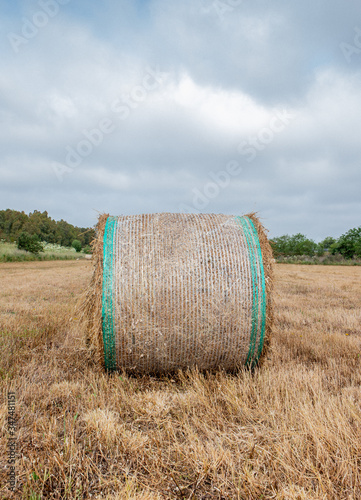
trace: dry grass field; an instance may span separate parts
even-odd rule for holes
[[[77,299],[87,285],[91,274],[91,263],[80,261],[0,264],[0,404],[0,498],[109,499],[361,499],[361,267],[276,265],[275,324],[272,347],[263,366],[253,372],[202,374],[195,372],[162,378],[146,377],[138,379],[121,374],[107,375],[97,368],[85,347],[74,309]],[[13,494],[7,489],[7,393],[11,390],[16,392],[17,488]]]

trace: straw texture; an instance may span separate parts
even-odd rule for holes
[[[231,371],[242,365],[254,365],[261,360],[269,343],[272,320],[272,253],[263,228],[254,213],[241,217],[210,214],[178,214],[162,213],[114,217],[102,216],[99,221],[98,234],[94,247],[95,259],[95,271],[86,307],[86,313],[89,319],[90,340],[107,370],[119,369],[139,373],[163,373],[196,366],[202,370],[212,370],[220,367]]]

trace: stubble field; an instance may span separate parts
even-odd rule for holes
[[[85,346],[74,307],[90,278],[92,266],[88,261],[0,263],[0,498],[51,499],[80,499],[97,498],[120,499],[361,499],[361,267],[277,265],[275,275],[275,322],[272,347],[263,366],[253,372],[242,370],[236,375],[221,373],[214,374],[182,373],[175,377],[155,377],[132,378],[122,374],[107,375],[95,365]],[[16,435],[17,455],[16,468],[17,486],[14,494],[8,490],[8,415],[7,396],[9,391],[15,391],[17,426]]]

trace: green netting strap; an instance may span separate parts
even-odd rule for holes
[[[253,362],[256,343],[257,339],[258,323],[258,297],[257,274],[257,268],[256,257],[254,249],[253,240],[250,231],[251,229],[245,216],[241,220],[242,225],[247,244],[249,256],[251,272],[252,288],[252,297],[253,295],[252,304],[251,329],[250,343],[248,355],[246,361],[246,366]]]
[[[256,247],[258,257],[259,275],[261,287],[260,294],[260,305],[259,309],[260,314],[259,318],[261,323],[260,328],[260,337],[257,356],[256,362],[258,361],[261,355],[263,349],[264,343],[266,323],[266,292],[265,275],[261,247],[257,231],[252,220],[247,217],[249,223],[251,227],[254,243]]]
[[[105,228],[103,243],[103,275],[102,298],[102,324],[103,338],[104,354],[105,368],[109,370],[116,370],[116,364],[115,334],[114,330],[113,303],[113,296],[114,292],[113,283],[114,273],[113,275],[114,265],[114,241],[116,233],[117,223],[118,217],[108,217]]]
[[[252,299],[251,332],[249,350],[246,361],[246,365],[254,366],[258,362],[263,348],[264,342],[266,319],[266,294],[264,270],[261,248],[257,232],[252,220],[248,217],[236,217],[236,221],[240,224],[243,230],[249,252],[249,258],[250,262],[253,300]],[[255,349],[257,341],[257,333],[260,328],[260,335],[257,354],[255,358]],[[259,282],[261,286],[261,291],[259,288]]]

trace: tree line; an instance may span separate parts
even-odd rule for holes
[[[35,244],[36,241],[57,244],[66,247],[71,247],[74,241],[80,242],[81,248],[88,248],[95,235],[95,230],[92,228],[86,228],[74,226],[63,220],[56,221],[50,217],[46,211],[42,212],[35,210],[29,214],[9,209],[4,210],[0,210],[0,239],[10,242],[28,241],[32,240]]]
[[[65,247],[70,247],[74,244],[77,251],[85,248],[90,251],[89,245],[95,236],[95,229],[74,226],[63,220],[56,221],[50,217],[46,211],[42,212],[35,210],[28,214],[10,209],[0,210],[0,239],[10,242],[15,242],[26,245],[33,244],[36,249],[36,242],[42,242],[58,244]],[[361,258],[361,226],[351,229],[337,239],[329,237],[318,243],[302,234],[286,235],[274,238],[270,241],[275,257],[290,256],[322,256],[326,254],[341,255],[346,259]]]
[[[288,256],[322,256],[326,254],[335,255],[340,255],[346,259],[361,258],[361,227],[351,229],[337,239],[329,236],[319,243],[317,243],[313,240],[308,238],[304,235],[299,233],[294,235],[285,235],[274,238],[270,241],[275,257]]]

